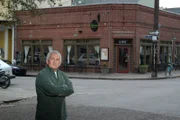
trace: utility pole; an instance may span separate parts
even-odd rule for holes
[[[152,72],[151,77],[157,77],[157,59],[158,45],[157,47],[158,40],[158,36],[155,37],[157,37],[155,41],[154,39],[152,42],[153,53],[152,62]],[[159,22],[158,24],[159,18],[159,0],[154,0],[154,24],[153,31],[158,31],[159,27]]]

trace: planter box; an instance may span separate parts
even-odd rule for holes
[[[101,74],[107,74],[111,71],[110,70],[109,68],[101,68],[100,72],[101,70]]]
[[[142,73],[147,73],[148,72],[148,68],[139,68],[139,72]]]
[[[140,65],[139,68],[139,72],[142,73],[147,73],[148,71],[148,65]]]

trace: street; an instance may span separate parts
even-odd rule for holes
[[[73,80],[73,81],[75,88],[75,94],[71,96],[71,99],[67,99],[71,105],[77,106],[81,105],[88,106],[92,106],[97,107],[95,106],[103,107],[122,108],[149,112],[156,113],[168,114],[171,115],[180,116],[180,103],[179,101],[180,97],[179,93],[180,89],[180,83],[179,79],[168,79],[164,80],[134,80],[136,81],[131,80],[113,81],[91,80]]]
[[[179,93],[180,89],[180,82],[178,78],[177,79],[143,80],[94,80],[70,79],[73,83],[75,92],[73,95],[67,98],[67,104],[69,120],[106,120],[143,120],[180,120],[180,103],[179,101],[180,97]],[[4,98],[10,98],[4,94],[11,94],[11,98],[19,96],[21,97],[25,97],[29,96],[27,100],[25,100],[15,103],[1,105],[0,109],[0,113],[4,113],[0,116],[0,120],[30,120],[34,120],[35,109],[36,103],[35,85],[34,87],[35,77],[18,77],[12,81],[12,85],[6,90],[0,89],[0,96],[0,100]],[[17,116],[16,119],[13,119],[13,116]]]

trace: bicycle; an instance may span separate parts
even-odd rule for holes
[[[171,76],[175,73],[176,67],[177,66],[173,63],[168,63],[165,71],[165,76]]]

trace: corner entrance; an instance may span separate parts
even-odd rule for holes
[[[130,50],[128,46],[118,46],[117,49],[117,72],[120,73],[129,73],[129,62]]]

